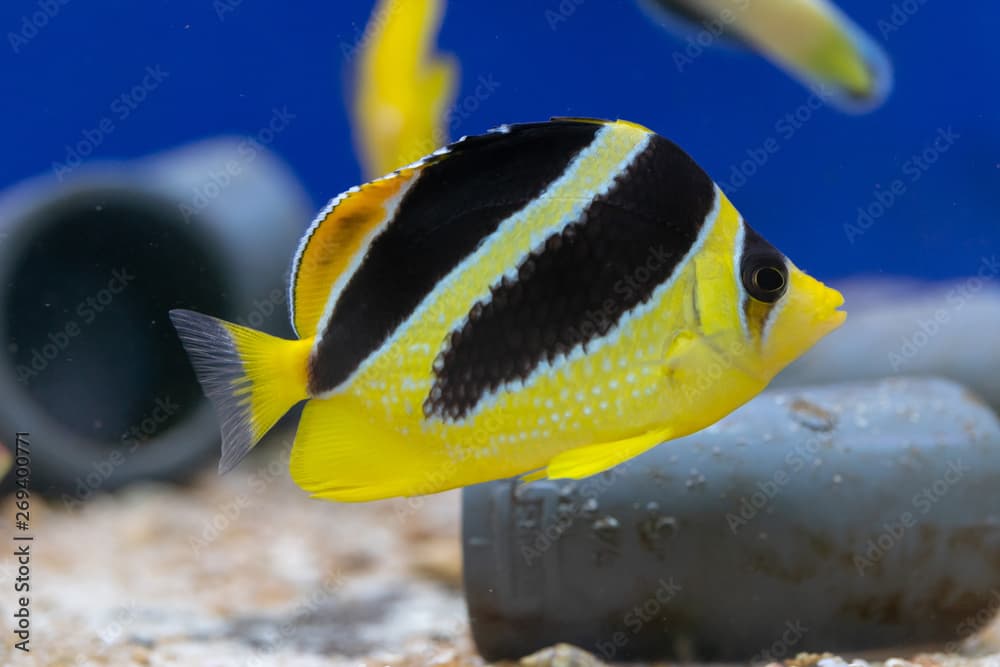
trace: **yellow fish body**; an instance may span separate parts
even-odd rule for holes
[[[644,127],[629,123],[557,118],[550,122],[507,126],[462,140],[394,173],[341,194],[321,213],[306,234],[296,256],[290,288],[293,322],[300,340],[286,341],[185,310],[170,313],[205,390],[218,409],[223,430],[222,470],[231,469],[293,404],[307,399],[291,456],[292,479],[315,496],[351,501],[424,494],[537,470],[532,477],[579,478],[603,471],[657,444],[707,427],[760,392],[777,372],[845,320],[840,294],[807,276],[751,229],[717,186],[680,148]]]
[[[441,0],[381,0],[375,8],[366,31],[366,38],[359,51],[355,75],[357,82],[352,111],[358,149],[367,177],[377,176],[414,161],[448,140],[444,122],[446,109],[454,100],[458,66],[453,58],[433,54],[434,37],[440,23],[443,9]]]
[[[877,43],[827,0],[644,0],[644,4],[659,15],[704,25],[707,29],[747,43],[805,83],[819,87],[825,98],[849,110],[867,109],[880,105],[892,87],[892,70],[889,58]]]

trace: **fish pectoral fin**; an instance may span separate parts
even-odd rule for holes
[[[549,479],[580,479],[600,473],[624,462],[671,438],[670,430],[665,428],[647,432],[618,441],[575,448],[557,455],[549,462],[545,471],[545,477]]]
[[[347,502],[360,502],[400,496],[424,495],[449,488],[447,471],[451,469],[423,434],[403,435],[372,415],[354,400],[344,396],[335,396],[328,399],[308,401],[301,417],[289,463],[290,472],[294,482],[314,497]]]
[[[664,373],[671,377],[682,365],[685,353],[689,350],[692,344],[697,342],[699,336],[688,329],[676,331],[670,336],[663,348],[663,356],[655,362],[661,364]]]
[[[740,339],[735,339],[726,332],[706,334],[685,330],[673,335],[666,344],[662,365],[662,371],[671,381],[684,382],[684,377],[677,378],[678,373],[689,372],[693,369],[703,369],[706,350],[718,370],[736,370],[759,382],[767,383],[771,379],[761,371],[746,363],[747,343]]]

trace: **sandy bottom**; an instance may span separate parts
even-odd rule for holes
[[[461,590],[458,493],[359,505],[341,505],[309,499],[287,479],[287,453],[276,446],[249,460],[223,479],[208,472],[188,487],[151,486],[97,499],[69,510],[62,501],[32,500],[31,654],[13,650],[11,606],[16,565],[6,546],[0,559],[3,641],[0,647],[0,665],[64,666],[121,665],[241,667],[363,665],[482,665],[470,641]],[[526,658],[520,664],[571,667],[604,664],[587,654],[563,645]],[[994,626],[968,646],[978,665],[1000,667],[1000,630]],[[928,654],[910,657],[922,665],[957,664],[965,659]],[[797,667],[844,665],[832,657],[802,656]],[[13,521],[14,509],[9,499],[0,508],[4,523]]]

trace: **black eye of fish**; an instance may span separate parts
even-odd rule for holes
[[[787,286],[787,270],[780,258],[768,257],[759,257],[744,263],[742,279],[744,287],[753,298],[766,303],[774,303],[785,293]]]

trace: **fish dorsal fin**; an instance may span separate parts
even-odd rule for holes
[[[373,238],[379,234],[394,215],[399,202],[424,169],[445,160],[464,155],[486,155],[488,147],[506,144],[509,137],[538,135],[540,130],[549,130],[556,125],[610,125],[616,122],[597,119],[556,119],[548,123],[523,123],[501,126],[481,135],[466,136],[389,175],[350,189],[332,200],[314,221],[301,242],[291,269],[290,296],[292,326],[298,336],[307,337],[316,334],[328,306],[332,304],[331,297],[360,265]],[[619,120],[619,124],[634,125]]]
[[[622,119],[612,120],[598,118],[577,116],[551,116],[549,122],[558,123],[583,124],[606,125],[619,125],[634,128],[646,133],[652,133],[652,130],[638,123]]]
[[[303,237],[292,265],[290,283],[290,304],[292,325],[300,338],[315,335],[331,292],[341,279],[346,279],[363,257],[369,244],[391,217],[398,202],[427,160],[397,170],[384,177],[350,189],[332,200],[319,214]]]

